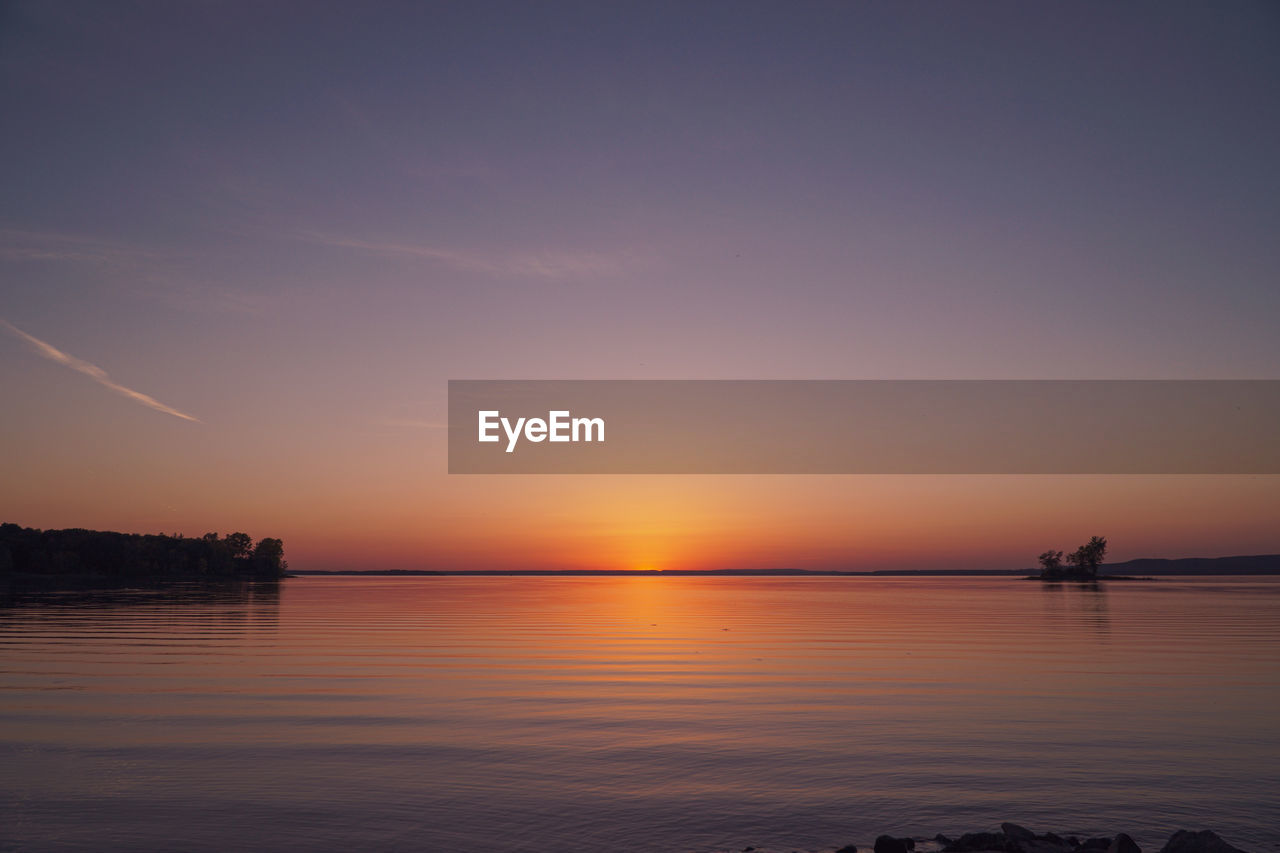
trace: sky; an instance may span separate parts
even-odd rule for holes
[[[0,4],[0,217],[0,519],[30,526],[280,536],[294,568],[1020,568],[1042,551],[1108,535],[1114,558],[1280,552],[1280,477],[468,476],[445,473],[448,379],[914,379],[1280,379],[1280,12],[1273,3],[1088,3],[180,3],[12,2]]]

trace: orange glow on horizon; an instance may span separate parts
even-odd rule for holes
[[[185,480],[178,471],[153,488],[104,504],[97,483],[33,477],[21,512],[6,510],[4,520],[36,527],[78,527],[197,535],[212,530],[282,538],[293,569],[464,569],[683,570],[736,569],[1025,568],[1047,547],[1068,548],[1096,533],[1111,538],[1114,560],[1143,556],[1202,556],[1279,552],[1271,509],[1280,504],[1280,477],[421,477],[392,476],[384,469],[331,471],[327,482],[316,471],[301,485],[254,481],[254,471],[239,479],[219,469]]]

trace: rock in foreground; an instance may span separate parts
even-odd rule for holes
[[[1184,830],[1178,830],[1169,840],[1162,849],[1160,853],[1245,853],[1226,842],[1210,830],[1195,832]]]

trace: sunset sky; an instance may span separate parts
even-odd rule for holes
[[[1020,568],[1042,551],[1108,535],[1114,558],[1280,553],[1280,477],[782,476],[450,476],[446,472],[447,379],[1280,378],[1280,10],[1272,3],[379,3],[177,3],[18,2],[0,5],[0,517],[28,526],[280,536],[293,568]]]

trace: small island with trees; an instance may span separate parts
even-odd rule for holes
[[[1105,537],[1093,536],[1089,541],[1065,557],[1066,566],[1063,565],[1064,559],[1064,551],[1051,549],[1042,553],[1038,558],[1041,568],[1039,579],[1049,581],[1095,581],[1099,579],[1098,571],[1103,561],[1107,548],[1107,541]]]
[[[53,578],[69,581],[151,581],[217,579],[265,580],[283,578],[287,568],[281,539],[267,537],[254,542],[249,535],[238,531],[221,537],[213,532],[194,539],[177,534],[136,534],[80,529],[42,530],[0,523],[0,578]]]

